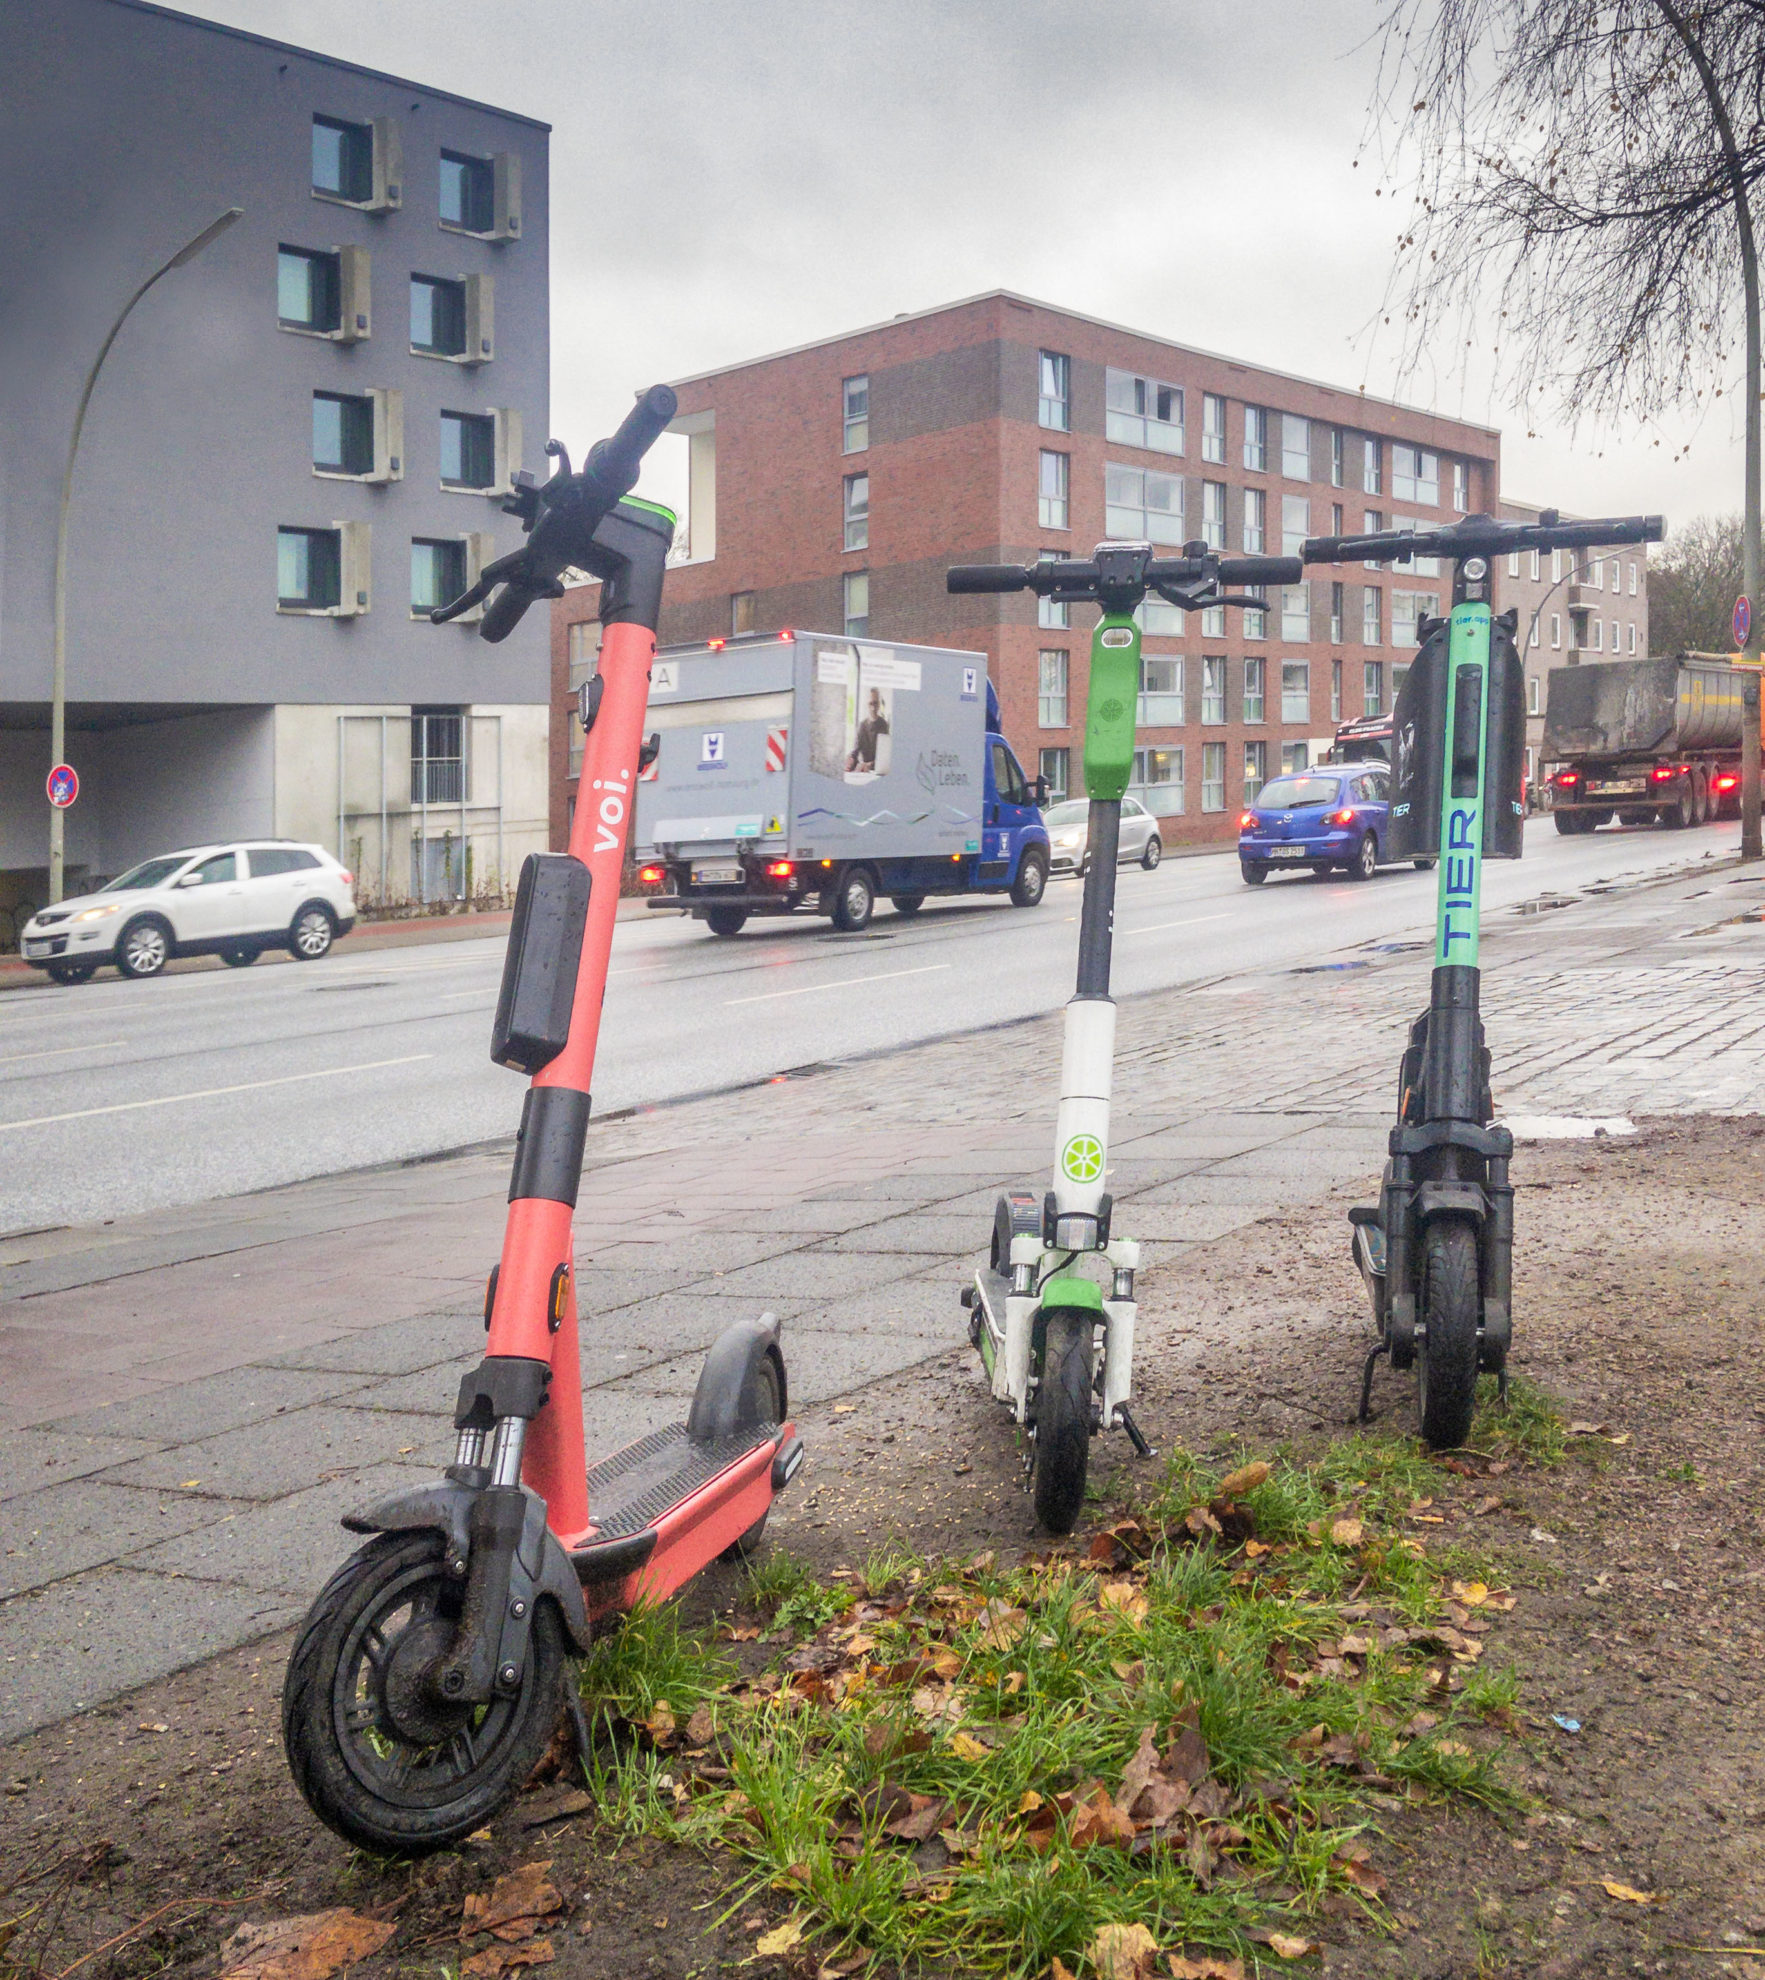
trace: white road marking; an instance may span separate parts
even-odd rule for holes
[[[1123,929],[1124,933],[1133,934],[1155,932],[1196,926],[1232,917],[1227,912],[1205,916],[1159,924],[1143,925]]]
[[[810,985],[724,1001],[726,1007],[824,991],[843,989],[888,980],[949,969],[953,966],[947,963]]]
[[[0,1065],[17,1063],[54,1056],[61,1056],[84,1051],[96,1051],[122,1047],[126,1041],[98,1041],[93,1043],[10,1055],[6,1057],[0,1057]]]
[[[452,993],[445,993],[434,1000],[436,1001],[452,1001],[484,997],[487,993],[487,986],[480,986],[474,989]]]
[[[325,1078],[342,1076],[414,1063],[432,1058],[434,1054],[422,1053],[381,1061],[305,1073],[63,1113],[51,1116],[0,1123],[0,1133],[98,1116],[170,1105]]]

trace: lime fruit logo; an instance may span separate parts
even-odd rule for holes
[[[1089,1134],[1079,1134],[1070,1139],[1062,1153],[1062,1166],[1067,1177],[1076,1182],[1089,1183],[1096,1181],[1102,1174],[1104,1163],[1104,1149],[1098,1138]]]
[[[1112,697],[1102,701],[1097,711],[1102,721],[1112,724],[1120,721],[1126,712],[1124,702]]]

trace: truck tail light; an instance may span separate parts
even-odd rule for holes
[[[1714,782],[1714,786],[1717,790],[1725,792],[1736,788],[1740,782],[1738,775],[1731,773],[1724,773],[1717,776]]]
[[[1554,774],[1550,782],[1556,787],[1566,789],[1572,789],[1581,782],[1581,774],[1574,770],[1564,770]]]
[[[652,864],[643,866],[639,870],[639,879],[646,884],[659,884],[667,878],[667,869],[661,865]]]
[[[1672,780],[1681,774],[1680,766],[1664,765],[1653,766],[1651,773],[1652,780],[1656,782],[1664,782]]]
[[[1340,810],[1331,815],[1328,822],[1340,826],[1352,825],[1356,819],[1356,813],[1352,808]]]
[[[787,860],[776,860],[767,863],[765,869],[767,877],[775,879],[788,879],[792,877],[795,870],[793,861]]]

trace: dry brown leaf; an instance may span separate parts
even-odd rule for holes
[[[972,1763],[989,1758],[990,1749],[967,1732],[958,1731],[951,1736],[948,1745],[960,1758]]]
[[[531,1936],[539,1921],[563,1909],[562,1896],[549,1880],[550,1859],[525,1865],[497,1879],[489,1894],[469,1894],[464,1901],[460,1934],[462,1940],[480,1931],[490,1931],[509,1941]]]
[[[1088,1960],[1102,1980],[1146,1980],[1158,1955],[1157,1943],[1144,1925],[1116,1923],[1101,1927],[1088,1948]]]
[[[394,1923],[372,1920],[345,1908],[334,1909],[259,1926],[242,1925],[222,1947],[222,1980],[321,1980],[378,1951],[397,1930]]]
[[[1232,1498],[1240,1497],[1264,1483],[1271,1474],[1272,1466],[1266,1461],[1255,1461],[1231,1472],[1222,1480],[1219,1490],[1221,1496]]]
[[[1052,1960],[1048,1980],[1074,1980],[1074,1976],[1057,1955]]]
[[[919,1843],[929,1840],[943,1824],[951,1804],[943,1798],[911,1793],[907,1796],[908,1806],[883,1825],[885,1833],[898,1839]]]
[[[1244,1980],[1244,1969],[1241,1961],[1209,1955],[1194,1958],[1178,1955],[1168,1955],[1166,1961],[1167,1971],[1173,1980]]]
[[[1099,1782],[1086,1800],[1076,1800],[1069,1817],[1069,1837],[1076,1848],[1098,1843],[1131,1844],[1136,1828],[1125,1808],[1118,1806],[1104,1785]]]
[[[676,1728],[676,1718],[667,1699],[658,1699],[643,1724],[646,1731],[659,1742],[672,1738]]]
[[[466,1980],[499,1980],[499,1976],[511,1971],[552,1963],[556,1957],[553,1942],[548,1938],[534,1938],[517,1945],[494,1945],[463,1960],[461,1971]]]
[[[1669,1901],[1666,1895],[1644,1892],[1624,1883],[1613,1880],[1602,1880],[1602,1887],[1614,1900],[1643,1905],[1663,1905]]]
[[[1281,1958],[1290,1960],[1297,1959],[1322,1950],[1320,1943],[1299,1936],[1270,1931],[1267,1936],[1266,1944]]]
[[[1150,1612],[1148,1599],[1138,1585],[1130,1580],[1123,1579],[1104,1583],[1099,1592],[1099,1608],[1120,1614],[1135,1622],[1144,1620]]]
[[[1185,1528],[1198,1539],[1205,1533],[1221,1536],[1223,1530],[1219,1521],[1207,1506],[1194,1506],[1187,1511],[1184,1518]]]
[[[1363,1522],[1357,1517],[1345,1517],[1334,1520],[1330,1527],[1330,1537],[1333,1543],[1341,1546],[1352,1547],[1360,1545],[1363,1537]]]
[[[704,1746],[710,1742],[715,1732],[714,1717],[708,1704],[701,1703],[690,1715],[686,1729],[686,1742],[692,1746]]]
[[[764,1934],[756,1941],[755,1950],[756,1954],[763,1957],[775,1957],[790,1951],[799,1944],[804,1935],[804,1926],[800,1920],[793,1917],[772,1931]]]

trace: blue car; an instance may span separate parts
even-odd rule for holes
[[[1286,773],[1266,783],[1240,818],[1239,852],[1243,879],[1248,884],[1261,885],[1271,870],[1300,867],[1320,875],[1337,866],[1357,880],[1368,880],[1387,858],[1390,769],[1384,762],[1324,764],[1312,769]],[[1432,866],[1432,860],[1417,860],[1418,868]]]

